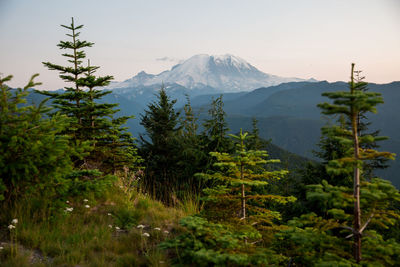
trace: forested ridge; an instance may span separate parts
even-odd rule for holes
[[[57,45],[65,59],[63,64],[42,62],[46,68],[57,72],[66,85],[63,91],[34,91],[43,97],[39,103],[32,103],[31,97],[40,77],[33,75],[24,88],[11,88],[6,84],[12,79],[12,75],[0,77],[0,266],[397,266],[400,262],[400,193],[390,182],[377,176],[380,170],[388,168],[396,154],[380,149],[380,143],[391,137],[381,136],[372,118],[385,104],[381,94],[370,90],[361,72],[351,63],[349,82],[341,90],[324,92],[317,109],[331,121],[320,129],[320,139],[313,154],[317,161],[312,161],[288,152],[263,139],[257,118],[253,118],[246,128],[234,131],[229,130],[223,95],[207,98],[207,116],[198,117],[188,96],[184,108],[177,108],[164,85],[137,119],[131,114],[121,115],[119,104],[104,101],[112,91],[100,90],[112,81],[114,77],[96,75],[99,67],[91,64],[90,49],[94,44],[80,37],[84,26],[72,22],[61,26],[68,36]],[[128,120],[138,120],[144,129],[135,139],[127,126]],[[234,109],[232,100],[227,108]]]

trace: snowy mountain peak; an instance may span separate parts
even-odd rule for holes
[[[199,54],[193,56],[179,64],[172,67],[171,70],[165,71],[157,75],[148,74],[143,71],[132,78],[123,82],[117,84],[113,84],[112,88],[120,88],[144,86],[149,86],[163,83],[170,84],[174,83],[190,89],[214,88],[219,91],[229,92],[248,91],[261,87],[276,85],[284,82],[299,81],[304,81],[304,79],[294,78],[285,78],[263,73],[243,59],[230,54],[218,55]]]
[[[230,65],[234,66],[238,68],[246,68],[250,69],[251,67],[251,65],[244,60],[240,58],[230,54],[226,54],[224,55],[217,55],[211,56],[216,64],[226,65]]]

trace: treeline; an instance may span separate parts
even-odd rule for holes
[[[388,181],[375,177],[374,170],[387,167],[387,161],[394,158],[394,154],[378,151],[380,141],[386,138],[379,136],[379,131],[369,132],[368,116],[384,101],[378,93],[369,92],[367,84],[352,64],[349,90],[324,94],[330,101],[319,105],[323,114],[331,116],[337,122],[321,128],[321,139],[314,154],[322,160],[318,163],[311,162],[291,174],[285,169],[275,166],[280,160],[268,158],[265,141],[259,138],[257,120],[253,119],[253,130],[229,135],[222,96],[212,100],[207,121],[199,122],[192,109],[189,98],[183,110],[179,111],[174,108],[175,101],[169,98],[164,87],[160,89],[156,100],[149,104],[139,119],[145,130],[138,141],[131,136],[124,125],[132,116],[117,117],[118,105],[99,102],[109,91],[99,90],[112,80],[113,76],[95,76],[99,67],[91,65],[84,51],[94,44],[79,39],[81,25],[76,26],[73,19],[71,24],[62,26],[68,30],[68,40],[58,44],[69,65],[64,66],[47,62],[42,63],[51,70],[56,70],[68,85],[63,92],[38,92],[51,98],[51,107],[46,106],[46,100],[37,106],[24,105],[30,88],[39,85],[32,78],[25,88],[11,89],[6,84],[12,76],[1,78],[0,116],[0,199],[3,210],[11,209],[20,199],[39,200],[38,211],[43,205],[55,207],[70,197],[92,194],[99,196],[114,186],[119,177],[131,177],[127,184],[136,190],[146,193],[172,207],[188,198],[199,198],[203,206],[201,213],[182,219],[180,232],[159,246],[168,252],[174,265],[190,265],[266,266],[273,265],[298,266],[391,266],[400,262],[400,193]]]

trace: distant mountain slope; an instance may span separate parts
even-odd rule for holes
[[[246,121],[250,124],[250,117],[259,117],[261,135],[265,138],[271,138],[274,143],[287,150],[308,157],[312,157],[311,150],[316,149],[315,145],[319,140],[320,133],[319,129],[328,122],[328,117],[321,114],[317,104],[329,100],[321,96],[322,92],[348,90],[346,83],[342,82],[329,83],[324,81],[316,83],[291,83],[285,84],[287,90],[279,90],[271,95],[274,87],[257,89],[237,99],[231,96],[231,100],[225,103],[226,110],[231,128],[235,131]],[[371,122],[370,131],[380,129],[383,136],[389,136],[389,140],[381,142],[381,150],[394,152],[400,157],[400,82],[394,82],[387,84],[368,84],[369,91],[381,92],[385,103],[377,106],[378,114],[366,114]],[[400,159],[391,162],[391,168],[377,173],[392,181],[396,186],[400,187]]]
[[[265,139],[271,139],[271,142],[286,150],[299,155],[309,158],[313,158],[313,154],[311,152],[315,147],[315,145],[320,136],[320,129],[323,125],[323,121],[304,118],[297,118],[285,116],[275,116],[271,117],[256,117],[258,121],[258,125],[260,132],[260,136]],[[251,117],[232,115],[228,114],[227,121],[231,130],[235,132],[242,128],[247,129],[251,129]]]
[[[241,58],[229,54],[223,55],[214,55],[200,54],[192,57],[175,66],[168,70],[156,75],[148,74],[143,71],[130,79],[119,83],[114,83],[108,88],[137,88],[142,86],[159,85],[163,83],[173,84],[177,84],[193,91],[198,90],[202,91],[204,88],[211,87],[217,92],[229,92],[250,91],[257,88],[270,86],[293,81],[303,81],[305,79],[280,77],[262,72]]]

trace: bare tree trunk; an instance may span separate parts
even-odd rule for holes
[[[355,232],[354,237],[355,258],[358,264],[360,262],[361,258],[361,235],[360,231],[361,225],[361,219],[360,196],[360,171],[357,165],[354,168],[354,195],[355,199],[354,208],[354,225],[353,227]],[[356,160],[358,160],[359,156],[358,145],[358,137],[359,136],[355,135],[354,142],[354,151],[355,149],[354,155]]]
[[[358,110],[354,109],[352,104],[351,116],[352,132],[354,144],[354,157],[355,161],[354,170],[354,196],[355,200],[354,205],[354,223],[353,227],[354,231],[354,258],[358,264],[361,260],[362,253],[361,252],[361,235],[360,231],[361,225],[361,219],[360,196],[360,170],[358,166],[359,154],[358,126]],[[351,93],[353,93],[355,89],[354,88],[354,62],[351,69]]]

